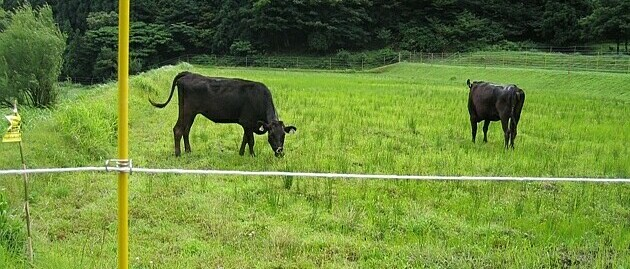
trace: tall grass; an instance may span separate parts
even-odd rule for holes
[[[131,78],[130,149],[135,166],[188,168],[401,174],[630,177],[630,161],[626,144],[630,131],[625,115],[630,115],[630,94],[625,75],[531,70],[432,66],[417,64],[401,64],[372,72],[346,73],[249,69],[227,69],[184,66],[167,67]],[[630,190],[621,184],[494,182],[436,182],[246,177],[215,177],[133,174],[130,183],[130,265],[143,268],[238,267],[628,267]],[[116,258],[116,184],[113,175],[90,174],[36,175],[32,181],[31,206],[33,222],[37,267],[114,267]],[[235,125],[218,125],[198,116],[191,133],[192,153],[174,158],[172,129],[177,117],[177,98],[164,109],[154,109],[146,97],[161,102],[166,99],[175,73],[188,69],[209,75],[245,78],[264,82],[271,90],[281,119],[298,127],[298,133],[285,139],[286,156],[282,159],[275,158],[264,136],[256,136],[256,158],[238,155],[242,129]],[[28,123],[24,137],[29,166],[86,165],[114,156],[115,84],[80,95],[46,118]],[[492,123],[487,144],[471,142],[466,104],[466,78],[518,84],[527,95],[514,151],[503,151],[500,125]],[[21,205],[19,177],[1,177],[13,209]],[[16,168],[15,153],[10,145],[2,145],[0,168]],[[71,137],[74,129],[80,140]]]

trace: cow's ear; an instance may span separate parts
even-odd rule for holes
[[[257,123],[259,126],[259,131],[263,132],[267,130],[268,128],[267,124],[266,123],[262,121],[258,121]]]
[[[292,134],[296,132],[297,130],[297,128],[293,126],[286,126],[285,128],[284,126],[284,131],[287,133]]]
[[[470,78],[469,80],[468,78],[466,82],[468,87],[471,88],[472,84],[471,86]]]

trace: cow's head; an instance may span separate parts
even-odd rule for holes
[[[476,84],[480,84],[485,82],[483,81],[472,81],[472,83],[470,79],[467,79],[466,83],[468,87],[468,88],[472,90],[472,89],[475,85]]]
[[[285,134],[287,133],[291,134],[295,132],[297,128],[293,126],[285,126],[282,121],[273,121],[270,123],[261,122],[257,122],[261,125],[262,131],[268,132],[268,141],[273,150],[276,157],[282,157],[284,154],[283,150],[284,146]]]

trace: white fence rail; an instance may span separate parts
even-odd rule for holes
[[[319,173],[303,172],[267,171],[249,171],[227,170],[198,170],[176,169],[168,169],[116,167],[108,167],[84,167],[62,168],[51,168],[4,170],[0,170],[0,175],[38,174],[43,173],[91,172],[121,172],[163,174],[216,175],[265,176],[299,177],[320,178],[349,179],[371,179],[394,180],[442,181],[533,181],[556,182],[582,182],[605,183],[630,183],[630,178],[581,178],[577,177],[573,178],[569,177],[510,177],[488,176],[443,176],[429,175],[425,176],[417,175],[394,175],[370,174]]]

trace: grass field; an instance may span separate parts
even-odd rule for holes
[[[131,79],[130,120],[130,154],[136,167],[331,172],[427,175],[478,175],[630,178],[630,123],[630,88],[627,75],[514,69],[432,66],[419,64],[399,64],[368,72],[336,72],[194,67],[180,65],[151,71]],[[205,176],[149,175],[134,173],[130,181],[130,263],[132,268],[355,267],[440,267],[455,268],[630,267],[630,187],[618,184],[495,182],[438,182]],[[58,175],[33,175],[30,197],[37,268],[109,268],[116,267],[116,175],[87,173]],[[275,158],[264,136],[256,136],[256,157],[238,156],[242,130],[238,125],[219,125],[198,116],[191,133],[192,153],[174,158],[172,129],[177,117],[177,101],[162,109],[154,109],[145,99],[166,100],[174,74],[188,69],[210,75],[245,78],[264,82],[271,90],[282,120],[299,128],[297,133],[285,139],[286,156],[282,159]],[[23,111],[25,151],[29,167],[60,167],[102,165],[104,160],[116,156],[116,84],[87,88],[65,87],[66,101],[53,111]],[[491,124],[488,144],[471,142],[467,108],[466,78],[518,84],[527,94],[514,151],[504,151],[500,123]],[[21,217],[21,177],[1,176],[0,193],[9,202],[5,217]],[[3,243],[0,248],[0,268],[24,268],[23,256]],[[20,167],[17,145],[0,145],[0,169],[12,169]]]

